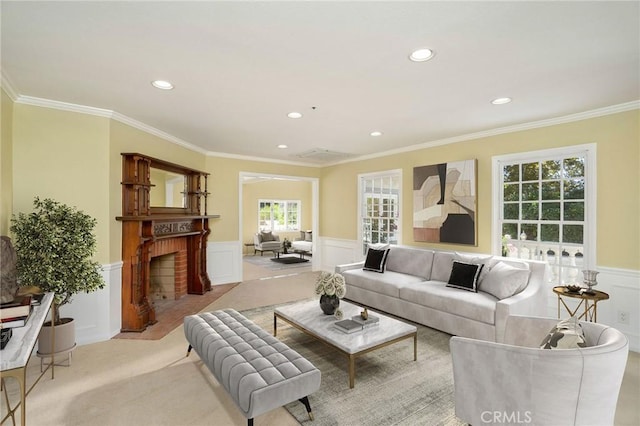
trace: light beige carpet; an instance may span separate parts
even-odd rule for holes
[[[195,355],[185,358],[187,344],[180,326],[160,340],[128,340],[116,339],[78,347],[74,352],[72,366],[56,368],[55,381],[46,375],[27,398],[27,425],[32,426],[130,426],[144,425],[149,426],[209,426],[246,425],[246,420],[239,412],[233,402]],[[274,278],[263,271],[253,270],[251,274],[256,277],[237,286],[202,311],[231,307],[240,311],[313,297],[316,273],[305,273]],[[632,352],[626,371],[616,415],[616,425],[640,425],[640,356]],[[255,425],[295,426],[299,424],[283,407],[255,418]],[[337,358],[335,367],[341,375],[336,381],[336,390],[348,388],[345,361]],[[28,368],[28,382],[32,384],[34,376],[39,372],[39,359],[34,356]],[[12,398],[17,396],[16,383],[10,383],[8,387]],[[0,414],[7,413],[4,398],[0,398]],[[356,378],[356,392],[362,384],[359,367]],[[395,403],[393,398],[380,406],[380,415],[384,415],[384,406]],[[426,363],[425,369],[438,369],[439,365]],[[408,354],[403,362],[412,363]],[[288,335],[294,332],[284,331],[278,334]],[[410,349],[399,348],[400,354]],[[378,388],[384,388],[384,383],[380,382]],[[419,347],[420,354],[425,350]]]
[[[246,425],[246,420],[240,413],[233,402],[201,363],[197,363],[197,355],[186,358],[187,343],[181,325],[160,340],[138,340],[116,339],[78,347],[74,352],[71,367],[56,367],[54,380],[47,374],[35,387],[27,399],[27,426],[135,426],[139,425],[152,426],[209,426]],[[304,299],[314,296],[315,272],[274,277],[265,277],[241,283],[201,311],[207,311],[229,307],[240,310]],[[255,426],[273,425],[294,426],[299,424],[283,407],[255,418]],[[33,355],[28,368],[28,382],[32,384],[39,371],[39,359]],[[8,386],[12,401],[17,399],[17,386],[15,381]],[[3,417],[7,410],[4,398],[0,398],[0,412]]]

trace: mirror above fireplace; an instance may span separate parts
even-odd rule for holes
[[[186,208],[187,180],[186,175],[151,167],[150,170],[150,179],[151,183],[150,194],[150,199],[151,207]]]

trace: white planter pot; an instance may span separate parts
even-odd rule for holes
[[[75,338],[75,321],[70,318],[64,318],[61,320],[69,320],[68,322],[54,326],[55,330],[55,339],[53,353],[52,350],[52,334],[51,325],[44,324],[40,332],[38,342],[38,349],[37,354],[40,356],[63,354],[67,354],[74,349],[76,345]]]

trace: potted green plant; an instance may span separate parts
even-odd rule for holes
[[[60,308],[71,302],[74,295],[81,292],[87,293],[104,288],[105,283],[100,273],[101,265],[92,259],[96,249],[96,240],[93,232],[97,222],[94,218],[77,209],[53,200],[36,197],[34,201],[34,211],[30,213],[21,213],[12,217],[10,229],[14,236],[14,243],[17,256],[18,281],[20,286],[36,286],[43,292],[55,292],[51,318],[56,329],[54,354],[71,351],[75,346],[75,325],[72,318],[60,318]],[[49,339],[50,327],[44,326],[39,338],[38,354],[51,354],[51,344]]]

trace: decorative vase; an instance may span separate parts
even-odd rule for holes
[[[340,303],[340,299],[336,295],[330,296],[322,294],[320,298],[320,306],[325,315],[333,315],[338,307]]]
[[[596,278],[599,273],[598,271],[590,270],[583,270],[584,280],[584,284],[588,286],[588,291],[589,293],[593,293],[593,287],[597,285],[597,280]]]

